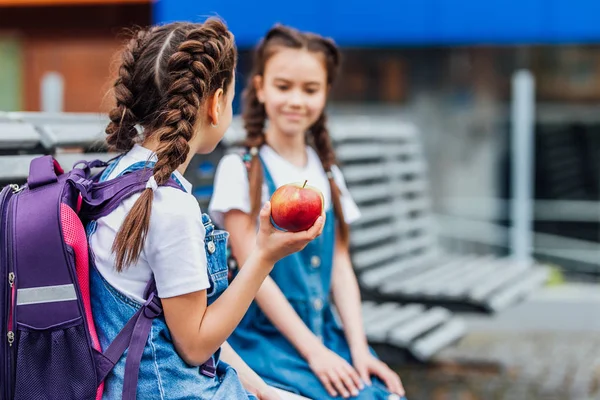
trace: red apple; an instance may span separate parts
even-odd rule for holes
[[[321,191],[314,187],[306,185],[307,181],[303,183],[292,183],[281,186],[275,191],[271,197],[271,218],[275,225],[287,231],[295,232],[307,230],[311,227],[322,213],[324,205],[323,195]]]

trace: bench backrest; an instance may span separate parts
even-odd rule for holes
[[[80,160],[93,158],[108,159],[112,158],[115,154],[107,153],[104,138],[104,130],[108,117],[98,114],[63,113],[58,114],[27,112],[5,112],[0,114],[0,186],[10,183],[24,183],[28,174],[30,161],[34,158],[46,154],[53,154],[66,170],[70,170],[74,163]]]
[[[394,117],[379,117],[375,126],[372,118],[346,116],[332,120],[330,129],[339,162],[350,192],[361,210],[363,217],[352,226],[351,245],[355,268],[360,271],[378,267],[401,268],[401,265],[409,266],[436,256],[438,248],[432,214],[426,163],[418,130],[414,126]]]

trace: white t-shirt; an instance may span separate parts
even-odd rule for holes
[[[213,221],[223,228],[223,214],[234,209],[249,213],[251,208],[250,202],[247,170],[239,154],[228,154],[220,162],[215,173],[214,190],[209,206],[209,213]],[[307,145],[307,164],[302,167],[297,166],[282,157],[269,146],[261,146],[260,154],[272,177],[276,188],[288,183],[309,181],[307,184],[315,187],[322,191],[324,199],[324,204],[326,211],[331,205],[331,194],[329,182],[317,153],[311,147]],[[343,176],[338,167],[334,165],[332,172],[336,183],[341,191],[341,202],[345,220],[349,225],[360,217],[360,212],[347,189]],[[263,203],[270,198],[267,183],[263,182],[262,199]]]
[[[115,237],[127,214],[141,194],[135,194],[125,200],[113,211],[105,217],[98,219],[95,233],[91,236],[90,243],[94,253],[96,266],[101,275],[116,289],[127,296],[139,302],[143,302],[143,292],[153,273],[159,297],[167,298],[210,288],[204,244],[205,232],[202,222],[200,207],[195,197],[191,193],[191,184],[178,172],[174,173],[185,188],[186,192],[172,187],[159,187],[154,194],[149,228],[144,246],[137,263],[127,267],[120,273],[116,271],[114,254],[111,250]],[[136,145],[120,161],[107,179],[112,179],[129,166],[140,161],[156,161],[156,155],[149,149]]]

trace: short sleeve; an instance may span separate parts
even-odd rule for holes
[[[251,206],[250,202],[248,176],[246,167],[240,156],[236,154],[228,154],[222,158],[217,167],[215,174],[213,189],[213,193],[209,205],[209,213],[214,223],[223,228],[223,217],[225,213],[231,210],[239,210],[246,213],[250,213]]]
[[[210,284],[208,274],[207,260],[204,246],[205,232],[201,217],[201,212],[198,202],[193,196],[173,188],[160,188],[155,194],[155,198],[153,202],[150,225],[144,248],[144,253],[155,279],[159,297],[164,298],[173,297],[209,288]]]
[[[359,209],[357,205],[353,199],[346,185],[345,180],[341,171],[337,166],[333,166],[332,169],[333,176],[336,183],[341,192],[341,202],[345,221],[347,224],[351,224],[360,218],[361,214]]]

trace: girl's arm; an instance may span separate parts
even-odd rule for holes
[[[200,365],[210,358],[225,341],[239,323],[250,305],[262,283],[269,273],[276,261],[287,255],[300,250],[321,233],[324,221],[324,215],[307,231],[295,233],[281,232],[275,229],[270,222],[270,205],[267,201],[260,214],[260,229],[255,241],[255,246],[249,252],[243,268],[232,283],[211,306],[207,306],[206,290],[199,291],[175,297],[161,299],[166,322],[172,335],[175,347],[182,358],[190,365]]]
[[[257,294],[255,299],[260,308],[279,331],[286,337],[305,359],[310,358],[311,353],[320,349],[324,346],[297,314],[273,279],[267,276]],[[251,256],[253,239],[256,235],[251,219],[248,215],[238,210],[233,210],[226,213],[224,217],[225,228],[230,234],[229,242],[234,256],[241,266]],[[240,268],[240,274],[245,267]]]
[[[297,350],[304,359],[310,364],[312,369],[332,395],[341,394],[346,398],[350,393],[357,393],[357,387],[361,385],[358,375],[350,365],[344,365],[345,361],[325,347],[318,337],[310,330],[298,315],[288,301],[283,293],[271,277],[267,277],[256,295],[256,302],[270,321]],[[241,266],[251,256],[253,239],[256,235],[254,224],[248,214],[238,210],[230,210],[224,216],[224,225],[226,230],[230,232],[229,242],[234,256]],[[245,264],[240,270],[240,274],[245,270]],[[238,275],[233,281],[237,281]]]
[[[263,379],[250,368],[227,342],[222,344],[220,358],[235,369],[238,374],[240,379],[246,390],[247,390],[254,394],[262,400],[280,400],[280,396],[271,388],[266,383]]]
[[[362,320],[360,292],[357,280],[353,270],[347,245],[341,243],[338,238],[336,242],[332,280],[332,296],[343,325],[344,332],[350,348],[354,366],[362,379],[370,385],[370,375],[375,375],[381,378],[391,392],[404,396],[404,390],[400,379],[397,374],[386,365],[371,354],[367,341]]]
[[[347,246],[341,243],[339,239],[340,235],[336,235],[336,239],[332,280],[332,297],[342,322],[345,335],[352,353],[354,354],[368,351],[368,346],[362,320],[361,305],[361,301],[359,288],[357,280],[353,270],[349,253]]]

